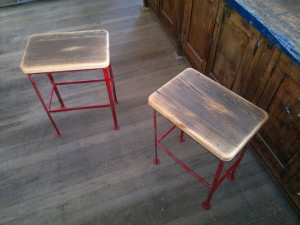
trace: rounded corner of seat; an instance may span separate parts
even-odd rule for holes
[[[27,75],[26,68],[23,64],[23,60],[19,66],[19,68],[25,75],[26,73]]]

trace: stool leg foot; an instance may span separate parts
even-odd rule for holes
[[[178,142],[184,142],[186,140],[184,138],[178,137]]]
[[[178,138],[178,142],[184,142],[185,140],[183,136],[184,134],[185,133],[181,130],[180,136]]]
[[[235,178],[234,174],[229,173],[227,176],[227,178],[231,181],[235,180]]]
[[[116,126],[118,127],[114,127],[114,130],[120,130],[120,126]]]
[[[160,164],[160,159],[156,158],[155,158],[152,160],[153,164],[157,165]]]
[[[59,130],[56,134],[57,137],[58,135],[58,137],[62,136],[62,132],[60,131]]]
[[[210,203],[209,203],[205,201],[203,203],[202,201],[202,206],[205,210],[209,210],[211,207]]]

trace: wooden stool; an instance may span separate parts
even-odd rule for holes
[[[151,95],[148,100],[149,105],[154,108],[154,125],[155,147],[155,157],[152,162],[157,165],[160,161],[157,156],[157,145],[184,168],[200,181],[210,188],[210,192],[206,201],[201,204],[205,210],[211,207],[210,202],[215,191],[224,179],[234,180],[234,174],[246,150],[244,147],[252,137],[267,120],[268,116],[266,112],[241,97],[193,69],[190,68],[185,70]],[[184,141],[183,136],[184,132],[190,136],[213,154],[220,159],[220,161],[212,184],[210,184],[197,174],[162,145],[161,142],[176,126],[181,129],[181,133],[178,139],[180,142]],[[171,121],[174,125],[158,139],[157,137],[156,111]],[[229,161],[233,159],[240,151],[240,153],[236,160],[221,177],[224,161]]]
[[[115,108],[117,100],[112,69],[110,62],[109,51],[109,35],[107,30],[95,30],[93,31],[70,32],[62,33],[33,35],[29,38],[20,67],[23,73],[27,74],[46,112],[56,131],[56,135],[59,136],[62,134],[58,128],[51,115],[51,113],[74,110],[108,107],[111,107],[114,124],[114,129],[119,130]],[[109,100],[109,104],[101,105],[96,105],[76,107],[70,108],[66,107],[62,99],[57,86],[62,85],[85,83],[90,83],[93,82],[106,82],[106,84]],[[105,80],[103,79],[75,81],[63,82],[55,82],[52,74],[57,73],[81,71],[85,70],[103,70]],[[34,74],[47,74],[52,86],[49,99],[47,104],[45,103],[33,78]],[[51,109],[52,99],[54,91],[59,101],[61,107],[57,109]]]

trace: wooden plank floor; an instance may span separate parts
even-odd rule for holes
[[[212,208],[209,212],[202,209],[201,203],[206,197],[209,190],[160,151],[161,164],[155,167],[151,162],[153,155],[153,133],[152,110],[147,104],[147,99],[150,94],[188,66],[184,60],[176,57],[175,48],[167,35],[150,12],[141,10],[142,0],[53,0],[32,3],[14,7],[0,9],[0,143],[0,224],[33,224],[52,225],[69,224],[138,225],[151,224],[155,225],[164,224],[172,225],[193,224],[299,224],[298,217],[258,159],[252,152],[248,152],[237,173],[237,179],[233,182],[225,181],[217,191],[212,201]],[[31,34],[40,33],[85,30],[91,29],[106,29],[110,32],[111,48],[111,58],[115,75],[117,92],[120,102],[116,107],[121,130],[114,131],[109,108],[58,113],[54,117],[63,133],[63,137],[57,137],[27,77],[20,72],[19,65],[27,39]],[[212,179],[217,163],[216,158],[202,148],[190,138],[186,138],[186,142],[180,144],[175,140],[178,132],[173,133],[164,141],[164,145],[171,146],[176,155],[207,179]],[[97,84],[69,85],[61,88],[63,98],[68,106],[92,103],[96,100],[106,102],[105,86]],[[89,77],[100,76],[97,72],[91,71],[86,73],[66,74],[67,78],[84,79],[83,74]],[[44,95],[49,93],[49,86],[46,78],[40,75],[37,79]],[[159,116],[158,120],[160,133],[171,124]],[[64,79],[56,76],[59,81]]]

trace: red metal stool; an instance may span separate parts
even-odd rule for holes
[[[109,33],[105,30],[95,30],[93,31],[67,32],[63,33],[47,34],[41,34],[33,35],[29,38],[20,67],[23,73],[27,74],[46,112],[56,131],[56,135],[59,136],[62,134],[51,115],[51,113],[66,111],[107,107],[111,107],[115,130],[119,129],[115,108],[115,104],[117,103],[117,99],[109,53]],[[106,84],[109,100],[109,104],[84,106],[70,108],[66,107],[58,90],[57,86],[63,85],[85,83],[90,83],[93,82],[105,82]],[[63,82],[55,82],[52,74],[57,73],[83,71],[86,70],[103,70],[104,75],[104,79],[87,80]],[[48,103],[46,104],[33,78],[35,74],[47,74],[52,86]],[[61,107],[57,109],[51,109],[52,100],[54,91],[58,99]]]
[[[234,180],[234,174],[242,159],[245,153],[245,146],[251,138],[267,120],[268,116],[266,112],[241,97],[193,69],[190,68],[185,70],[151,95],[148,100],[149,105],[154,108],[154,126],[155,148],[155,157],[152,162],[157,166],[160,162],[157,156],[157,146],[159,147],[185,169],[210,189],[207,200],[202,203],[203,209],[210,209],[210,202],[214,193],[224,179]],[[190,136],[218,158],[220,159],[212,184],[209,183],[201,177],[160,143],[175,127],[181,128],[181,132],[178,141],[183,142],[183,138],[184,132]],[[175,124],[159,138],[157,136],[156,111]],[[234,163],[222,174],[225,161],[230,161],[238,154],[239,153]]]

